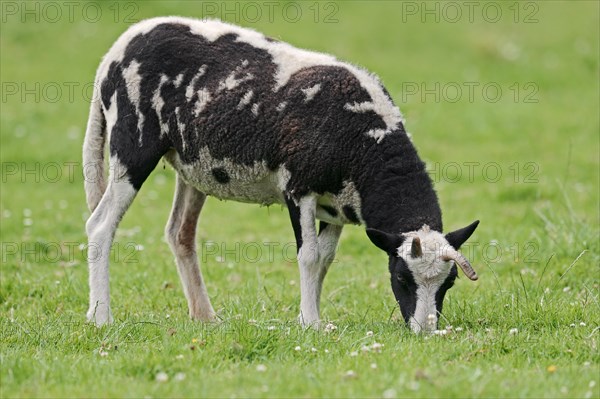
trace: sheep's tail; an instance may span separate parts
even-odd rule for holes
[[[106,189],[106,183],[104,175],[104,149],[106,138],[106,120],[102,108],[102,104],[100,96],[99,85],[95,84],[84,141],[83,148],[83,170],[86,199],[89,210],[93,212],[99,203]]]

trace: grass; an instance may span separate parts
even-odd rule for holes
[[[111,266],[111,288],[116,324],[98,329],[83,322],[88,296],[84,226],[87,215],[80,166],[80,151],[89,103],[84,85],[92,81],[99,59],[127,25],[124,18],[133,10],[135,19],[171,14],[201,16],[207,2],[102,3],[101,19],[93,23],[81,3],[70,21],[65,7],[57,23],[49,21],[53,14],[39,2],[39,18],[11,14],[4,3],[0,38],[2,94],[0,126],[2,173],[0,211],[2,254],[0,293],[1,397],[350,397],[600,397],[599,325],[599,169],[598,2],[520,2],[518,18],[513,3],[500,3],[503,17],[493,24],[476,11],[472,23],[464,13],[457,23],[409,14],[405,6],[425,3],[366,2],[318,3],[319,16],[314,16],[314,3],[299,3],[303,16],[295,22],[275,12],[271,23],[265,10],[256,24],[237,21],[295,45],[331,53],[378,73],[407,118],[407,126],[423,158],[428,162],[442,203],[445,225],[452,230],[481,218],[482,222],[466,250],[481,278],[476,284],[462,278],[446,299],[443,324],[454,328],[444,336],[416,336],[403,326],[389,286],[385,256],[369,243],[361,227],[346,227],[335,264],[325,282],[322,315],[338,328],[329,332],[304,331],[295,322],[299,304],[298,272],[293,259],[293,237],[285,210],[209,200],[203,212],[199,232],[203,272],[221,324],[207,325],[190,322],[171,254],[162,238],[174,186],[174,172],[161,164],[146,183],[118,230]],[[473,82],[480,87],[494,83],[503,90],[499,100],[493,103],[478,89],[470,102],[466,87]],[[464,91],[455,102],[450,91],[455,83]],[[523,22],[533,9],[537,22]],[[338,22],[324,23],[331,11]],[[477,3],[480,11],[489,3]],[[58,98],[51,90],[61,88]]]

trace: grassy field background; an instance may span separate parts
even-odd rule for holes
[[[2,172],[0,207],[2,255],[0,293],[1,397],[315,397],[600,397],[599,210],[599,2],[589,1],[439,3],[378,1],[271,3],[164,1],[105,3],[33,2],[3,2],[0,39],[2,92],[0,126]],[[304,331],[295,322],[299,304],[298,272],[293,257],[293,236],[285,209],[207,200],[198,231],[202,266],[210,296],[223,323],[209,326],[191,322],[171,254],[162,237],[174,189],[174,172],[161,163],[145,184],[118,231],[111,264],[111,291],[116,324],[99,329],[84,323],[88,292],[84,224],[88,214],[84,198],[80,154],[94,73],[102,55],[131,22],[158,15],[215,16],[252,27],[297,46],[330,53],[377,72],[407,119],[407,126],[436,183],[447,229],[459,228],[478,218],[483,222],[465,249],[481,278],[475,284],[462,277],[446,298],[442,326],[452,326],[444,336],[416,336],[404,326],[390,289],[385,255],[369,243],[361,227],[348,226],[324,287],[322,316],[336,327],[328,332]]]

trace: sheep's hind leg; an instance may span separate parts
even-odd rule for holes
[[[111,173],[109,177],[109,183],[99,203],[86,223],[86,230],[88,237],[88,253],[90,300],[87,316],[88,321],[93,322],[99,326],[113,321],[110,307],[109,280],[109,263],[110,251],[116,230],[120,221],[132,202],[137,192],[127,176],[114,173],[115,167],[118,163],[115,159],[111,159]]]
[[[196,229],[199,215],[206,198],[205,194],[188,185],[178,175],[176,189],[171,214],[165,230],[167,240],[176,258],[177,268],[188,304],[190,318],[195,320],[208,321],[214,320],[215,314],[206,290],[200,269],[196,249]]]

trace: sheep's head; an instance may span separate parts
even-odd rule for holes
[[[477,275],[466,258],[457,250],[472,234],[480,221],[476,221],[469,226],[444,235],[436,231],[430,230],[428,226],[423,226],[420,230],[399,234],[391,234],[374,229],[367,229],[367,233],[372,242],[389,255],[389,267],[391,275],[391,283],[394,294],[406,322],[414,332],[431,331],[437,329],[439,315],[441,314],[444,298],[448,289],[452,287],[457,276],[457,265],[461,268],[466,276],[472,280],[477,280]]]

